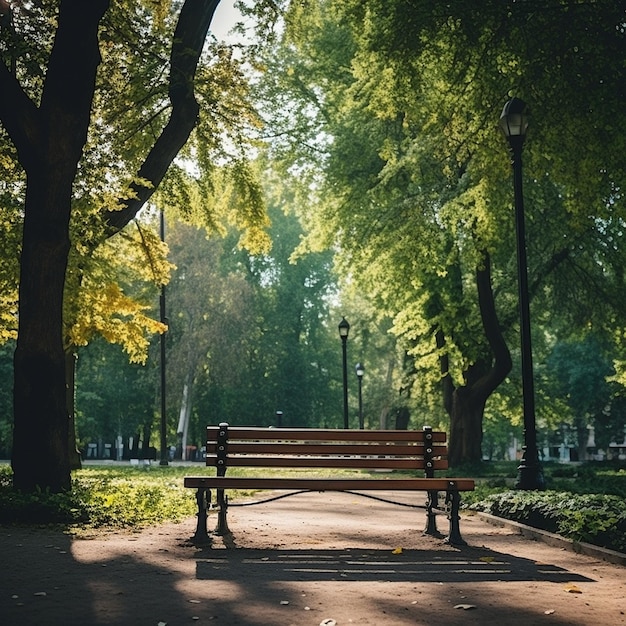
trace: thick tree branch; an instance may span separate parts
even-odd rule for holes
[[[479,304],[484,332],[494,357],[493,364],[488,373],[477,381],[472,390],[479,398],[486,400],[489,396],[505,378],[511,370],[512,366],[510,351],[502,334],[495,306],[495,302],[491,285],[491,267],[489,254],[485,252],[483,266],[477,269],[476,276]]]
[[[17,150],[20,163],[27,171],[31,165],[39,139],[40,132],[38,109],[22,89],[18,81],[5,65],[0,62],[0,113],[0,120]]]
[[[194,81],[196,69],[213,15],[220,0],[186,0],[182,8],[174,36],[170,59],[171,65],[169,95],[172,106],[170,118],[138,172],[138,177],[150,181],[151,185],[132,184],[132,191],[136,196],[126,201],[123,210],[107,212],[104,217],[112,234],[122,229],[137,213],[154,192],[160,183],[173,160],[184,145],[196,124],[199,111],[199,106],[194,95]]]
[[[110,0],[93,0],[86,2],[79,0],[64,0],[60,3],[57,34],[51,53],[39,110],[23,90],[15,76],[4,63],[0,63],[0,118],[17,150],[19,161],[27,172],[32,170],[43,156],[45,150],[58,161],[66,156],[75,162],[79,159],[86,137],[95,82],[96,69],[100,61],[97,37],[98,25],[109,5]]]

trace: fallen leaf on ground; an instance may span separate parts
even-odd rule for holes
[[[459,609],[468,610],[477,608],[476,605],[466,604],[459,604],[454,606],[454,609]]]
[[[397,547],[399,548],[395,548],[392,552],[392,554],[402,554],[403,550],[402,547]]]
[[[544,614],[549,615],[556,613],[554,609],[551,609],[549,610],[544,611]]]
[[[582,593],[582,591],[580,588],[573,584],[569,584],[565,586],[565,591],[569,593]]]
[[[479,560],[484,562],[489,563],[493,562],[495,559],[495,557],[491,556],[484,556],[479,558]]]

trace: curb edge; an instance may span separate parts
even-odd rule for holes
[[[622,566],[626,566],[626,554],[597,546],[588,543],[571,540],[556,534],[492,515],[484,512],[473,512],[473,514],[492,525],[508,527],[516,530],[525,537],[539,540],[551,546],[558,547],[572,551],[576,553],[599,558],[605,561]]]

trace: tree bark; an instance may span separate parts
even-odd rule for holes
[[[465,384],[455,387],[449,368],[449,359],[445,349],[445,338],[440,329],[436,334],[437,346],[440,352],[440,366],[442,377],[442,387],[444,406],[450,418],[449,465],[453,467],[466,463],[478,462],[482,461],[482,423],[485,405],[489,397],[511,370],[512,364],[509,350],[500,329],[491,283],[491,268],[489,255],[485,252],[483,265],[476,270],[476,280],[482,324],[491,354],[491,359],[480,359],[466,368],[463,374]]]
[[[14,358],[14,434],[12,463],[15,487],[25,492],[40,488],[58,492],[70,488],[70,464],[68,443],[69,419],[66,393],[65,358],[62,339],[64,282],[70,248],[69,229],[72,201],[72,188],[86,139],[95,87],[96,70],[100,62],[98,43],[98,26],[110,4],[110,0],[62,0],[59,5],[58,25],[39,107],[30,100],[8,68],[0,62],[0,119],[16,148],[19,160],[28,175],[20,271],[18,340]],[[125,209],[108,215],[112,235],[133,218],[160,182],[174,157],[187,140],[197,120],[198,106],[193,94],[195,72],[212,16],[220,0],[186,0],[182,8],[172,46],[170,82],[171,118],[137,174],[153,183],[151,187],[136,187],[137,197],[128,201]]]
[[[9,100],[25,105],[22,111],[10,112],[6,105],[0,108],[0,116],[16,147],[27,176],[27,186],[20,271],[18,340],[14,358],[14,435],[12,463],[15,487],[26,492],[41,487],[56,492],[70,488],[70,470],[68,448],[68,429],[69,419],[66,398],[65,355],[62,342],[64,281],[70,247],[69,230],[73,181],[86,139],[97,68],[100,61],[97,35],[98,25],[108,6],[108,0],[64,0],[60,6],[57,30],[39,108],[35,107],[3,65],[0,69],[0,84],[9,88]]]
[[[77,447],[76,427],[75,416],[75,386],[76,366],[77,354],[72,350],[65,350],[65,357],[66,385],[66,399],[68,414],[68,453],[70,470],[82,469],[82,463],[81,454]]]

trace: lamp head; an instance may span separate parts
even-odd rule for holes
[[[339,334],[342,339],[347,339],[349,333],[350,327],[350,326],[347,320],[346,320],[344,316],[338,326]]]
[[[518,98],[513,98],[505,104],[499,121],[499,125],[503,133],[511,145],[523,143],[528,127],[528,118],[529,118],[527,106],[525,102]]]

